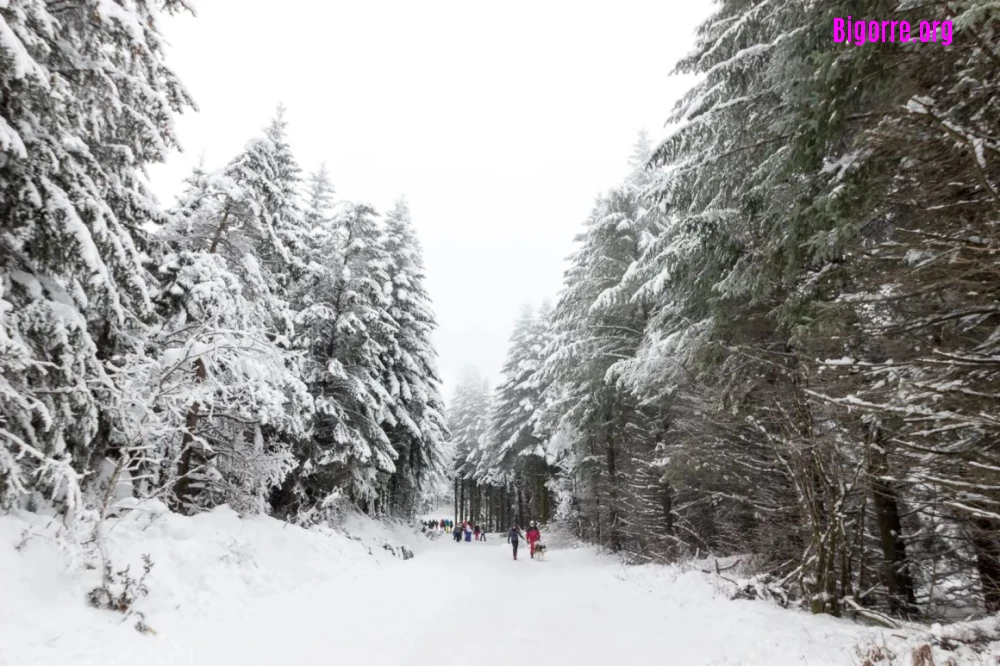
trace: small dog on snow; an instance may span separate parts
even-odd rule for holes
[[[545,554],[547,547],[543,544],[539,542],[535,544],[534,555],[534,559],[541,561],[544,561]]]

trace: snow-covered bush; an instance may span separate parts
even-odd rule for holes
[[[146,554],[143,558],[143,569],[138,578],[132,577],[129,565],[119,570],[114,570],[111,561],[104,562],[102,584],[89,592],[87,596],[88,601],[93,607],[116,611],[127,615],[135,612],[133,605],[149,594],[149,590],[146,584],[146,579],[153,566],[152,560]]]

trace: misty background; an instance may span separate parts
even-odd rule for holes
[[[464,365],[476,366],[495,383],[515,320],[524,304],[554,301],[562,280],[563,261],[597,195],[624,177],[630,148],[643,128],[657,141],[675,100],[691,85],[691,77],[670,75],[674,63],[692,49],[696,25],[707,16],[712,3],[618,2],[611,8],[568,2],[511,2],[500,6],[452,1],[421,3],[388,0],[360,3],[319,3],[312,1],[216,0],[196,5],[197,19],[187,14],[165,20],[162,28],[171,46],[166,56],[201,110],[181,116],[176,126],[184,151],[149,172],[154,190],[167,203],[179,193],[183,179],[202,158],[208,168],[219,168],[269,121],[279,103],[286,106],[290,141],[304,170],[311,171],[326,162],[339,198],[368,202],[385,212],[400,195],[407,198],[425,255],[427,282],[439,325],[434,337],[446,399]]]

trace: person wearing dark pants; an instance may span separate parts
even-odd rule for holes
[[[508,542],[512,545],[513,559],[517,561],[517,556],[519,541],[523,536],[518,526],[514,523],[508,533]]]

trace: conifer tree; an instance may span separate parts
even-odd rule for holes
[[[184,8],[183,2],[131,2],[108,11],[88,4],[13,0],[0,8],[5,37],[0,42],[0,220],[0,346],[0,504],[7,506],[31,490],[44,491],[71,504],[78,496],[78,476],[110,453],[114,414],[120,395],[109,359],[131,348],[139,322],[152,315],[150,281],[143,266],[147,226],[164,220],[145,184],[143,167],[162,160],[175,143],[171,117],[191,103],[164,60],[158,16]]]
[[[446,470],[443,449],[447,432],[431,335],[436,325],[424,281],[424,269],[421,251],[406,202],[401,199],[386,217],[384,246],[388,257],[387,274],[392,289],[390,314],[396,325],[396,335],[387,360],[387,383],[396,423],[387,433],[398,455],[396,469],[390,479],[389,502],[392,509],[406,516],[412,514],[423,490],[439,484]]]
[[[385,430],[397,425],[394,400],[384,383],[398,328],[391,315],[391,285],[388,273],[389,260],[373,210],[368,206],[343,203],[332,215],[327,230],[319,232],[336,245],[325,245],[311,263],[320,268],[310,287],[309,304],[296,315],[297,333],[296,346],[306,352],[305,380],[317,406],[312,435],[301,454],[295,489],[286,489],[285,496],[294,496],[304,509],[334,500],[341,493],[360,506],[373,510],[387,477],[395,471],[397,454]]]

